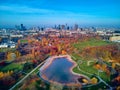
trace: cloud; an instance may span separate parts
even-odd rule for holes
[[[41,9],[36,8],[32,8],[25,6],[18,6],[14,5],[16,6],[12,5],[9,6],[1,5],[0,8],[1,11],[7,11],[15,13],[46,13],[55,12],[53,10]]]
[[[77,13],[69,11],[56,10],[46,9],[38,8],[34,8],[26,6],[14,5],[1,5],[0,7],[0,11],[11,12],[11,13],[20,14],[37,14],[35,15],[39,14],[44,15],[56,16],[60,16],[63,17],[61,16],[66,17],[94,17],[94,15],[91,15],[77,12]]]
[[[21,21],[19,20],[26,22],[39,22],[37,23],[44,22],[51,23],[55,22],[53,23],[57,22],[55,23],[70,22],[68,23],[73,22],[77,23],[81,22],[84,23],[91,22],[91,23],[95,21],[92,21],[96,19],[94,18],[98,18],[94,15],[92,15],[85,13],[75,12],[71,11],[59,10],[48,9],[38,8],[34,8],[26,6],[12,5],[1,5],[0,7],[0,11],[10,12],[9,14],[7,13],[4,15],[2,16],[4,17],[8,17],[8,20],[14,21],[18,20],[16,21]],[[4,18],[3,22],[4,21],[5,21],[6,18]],[[0,12],[1,13],[3,12]]]

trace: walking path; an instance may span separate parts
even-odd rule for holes
[[[13,87],[10,88],[9,90],[13,90],[16,86],[23,82],[28,76],[31,75],[35,70],[38,69],[41,65],[44,64],[46,61],[46,60],[39,64],[37,67],[35,68],[23,78],[18,82],[15,85],[13,85]],[[112,87],[104,81],[103,79],[100,78],[99,76],[95,76],[98,77],[99,80],[101,81],[99,83],[102,82],[111,89],[110,90],[112,90]],[[77,67],[79,71],[83,72],[84,73],[88,74],[88,75],[93,75],[90,73],[89,72],[86,72],[80,69],[79,65]],[[81,60],[78,61],[79,62],[79,64],[82,64],[82,61]],[[74,56],[70,55],[72,57],[76,60],[76,58]],[[90,87],[91,85],[89,86]],[[97,83],[98,84],[98,83]]]
[[[21,83],[30,75],[43,64],[44,64],[46,60],[41,63],[35,68],[30,72],[23,78],[18,82],[14,85],[13,84],[13,88],[12,86],[9,90],[13,90],[15,87]]]
[[[111,89],[109,90],[112,90],[112,87],[108,84],[102,79],[101,80],[100,76],[95,76],[101,81],[98,83],[102,82],[107,86]],[[84,71],[80,69],[79,64],[77,67],[79,71],[80,71],[89,75],[93,75],[91,73],[87,72]],[[77,63],[82,64],[82,61],[80,60],[77,61],[79,62]],[[74,57],[72,58],[77,59],[73,56],[70,57]]]

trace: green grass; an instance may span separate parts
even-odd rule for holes
[[[93,74],[97,74],[98,70],[94,68],[92,67],[94,66],[89,65],[88,67],[87,62],[88,61],[83,61],[83,63],[81,64],[79,64],[80,69],[81,69],[86,72]]]
[[[40,67],[36,69],[33,73],[37,73],[39,71]]]
[[[80,69],[82,69],[84,71],[89,73],[98,75],[98,70],[93,67],[92,65],[88,66],[87,64],[87,60],[86,62],[85,59],[83,63],[79,65]],[[107,82],[109,81],[109,76],[106,76],[108,75],[104,72],[100,72],[99,75],[101,78]]]
[[[12,63],[0,69],[0,71],[4,71],[17,70],[21,70],[23,67],[23,65],[15,63]]]
[[[109,87],[105,85],[105,84],[101,82],[100,84],[95,85],[88,87],[84,87],[80,90],[104,90],[109,89]]]
[[[90,39],[86,41],[80,42],[73,44],[74,48],[75,48],[81,52],[82,52],[83,49],[87,47],[102,46],[110,44],[113,44],[111,42],[107,42],[102,40],[98,40],[93,38],[91,39]],[[88,66],[87,64],[87,60],[84,60],[84,57],[80,57],[78,54],[74,53],[71,55],[75,57],[76,58],[71,58],[77,62],[78,60],[82,60],[83,63],[79,65],[80,64],[78,64],[81,70],[85,72],[91,73],[92,74],[96,74],[97,75],[98,74],[98,70],[93,67],[92,65]],[[100,72],[100,77],[107,82],[109,81],[109,78],[105,72]],[[73,70],[74,72],[79,73],[86,75],[90,77],[90,76],[76,69],[78,68],[76,66]],[[91,60],[92,60],[92,58],[88,58]],[[94,64],[93,62],[92,64]]]
[[[21,43],[27,43],[29,41],[27,40],[20,40]]]
[[[111,43],[109,42],[107,42],[102,40],[92,39],[94,38],[91,39],[86,41],[80,42],[73,44],[74,47],[80,50],[81,50],[86,47],[100,46],[107,45]]]
[[[82,60],[82,58],[77,54],[76,53],[72,53],[72,56],[74,56],[72,57],[73,60],[78,61],[78,60]],[[73,57],[75,57],[74,59]],[[75,59],[76,58],[76,59]]]
[[[76,62],[79,66],[82,71],[78,70],[78,68],[76,67],[72,70],[76,73],[77,73],[85,75],[89,77],[91,77],[91,75],[87,74],[87,73],[94,74],[98,75],[98,70],[93,67],[93,64],[96,62],[92,62],[92,64],[88,66],[87,63],[89,61],[85,60],[84,60],[76,54],[71,55],[73,56],[77,59],[75,60]],[[101,78],[107,82],[109,82],[109,78],[105,72],[100,72],[99,75]],[[76,61],[81,60],[82,62],[82,64],[80,64]],[[82,72],[83,70],[84,72]],[[85,71],[86,73],[84,73]],[[74,59],[73,58],[73,60],[74,60]]]
[[[88,76],[90,78],[93,76],[91,75],[90,75],[81,71],[77,69],[77,67],[75,67],[74,69],[73,67],[73,72],[84,75]]]
[[[99,76],[106,82],[109,82],[110,80],[110,76],[109,76],[104,72],[100,72]]]
[[[113,65],[109,62],[105,61],[103,62],[109,66]]]
[[[15,48],[0,48],[0,52],[3,52],[14,51],[17,49]]]

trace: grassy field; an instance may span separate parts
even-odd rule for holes
[[[91,77],[92,76],[79,70],[78,69],[77,67],[72,70],[76,73],[82,74],[89,77],[90,79]]]
[[[84,72],[81,72],[80,69],[79,71],[77,67],[76,66],[73,70],[74,72],[86,75],[89,77],[92,77],[88,74],[86,74],[89,73],[98,75],[98,70],[94,68],[92,64],[96,63],[95,62],[94,60],[90,58],[89,62],[90,61],[94,61],[91,65],[87,65],[88,61],[84,59],[84,58],[79,56],[78,54],[74,53],[71,55],[76,58],[71,58],[76,61],[79,66],[79,68],[83,71],[84,71]],[[86,41],[75,43],[77,44],[73,44],[74,48],[77,48],[78,51],[82,51],[84,49],[82,48],[97,46],[102,46],[112,44],[112,43],[100,40],[95,39],[91,39]],[[99,75],[101,78],[107,82],[109,82],[109,78],[105,72],[100,72]],[[79,60],[83,61],[82,62],[82,64],[79,64],[78,61]],[[83,73],[85,72],[86,72],[86,73]]]
[[[99,84],[88,87],[84,87],[80,90],[109,90],[108,86],[107,86],[103,83],[102,82]]]
[[[76,73],[84,74],[90,77],[90,75],[88,75],[87,73],[94,74],[98,75],[98,70],[94,68],[93,65],[90,65],[89,66],[87,64],[88,61],[85,61],[85,59],[82,64],[78,64],[79,65],[79,67],[82,71],[86,72],[86,74],[82,72],[82,73],[81,72],[80,70],[77,69],[77,67],[72,70],[75,71]],[[105,72],[99,72],[99,75],[104,81],[109,82],[109,76]]]
[[[12,63],[2,68],[0,68],[0,71],[4,71],[17,70],[21,70],[23,67],[23,65],[15,63]]]
[[[20,40],[21,43],[27,43],[29,41],[27,40]]]
[[[17,49],[15,48],[0,48],[0,52],[3,52],[14,51]]]
[[[100,46],[111,44],[111,42],[107,42],[102,40],[93,39],[89,39],[89,40],[81,42],[80,42],[73,44],[74,47],[80,50],[81,50],[86,47]]]

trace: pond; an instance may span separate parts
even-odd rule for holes
[[[87,78],[82,75],[80,75],[73,73],[72,69],[76,66],[76,63],[73,61],[72,60],[70,57],[71,56],[55,56],[57,57],[52,57],[48,59],[46,63],[40,68],[40,77],[44,80],[51,83],[58,83],[64,85],[72,85],[70,84],[75,85],[75,84],[78,85],[82,85],[82,82],[79,82],[78,78],[79,79],[86,79],[87,81]]]

